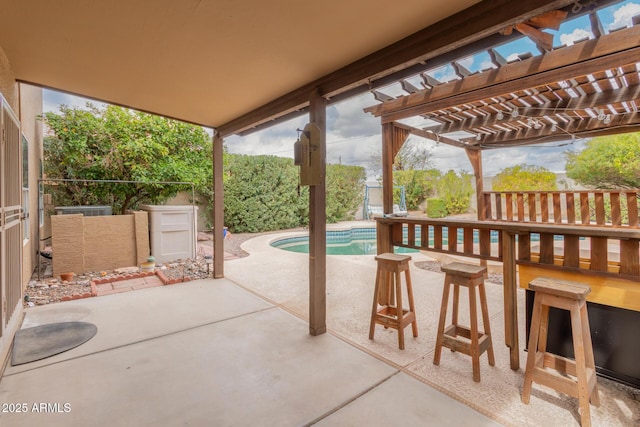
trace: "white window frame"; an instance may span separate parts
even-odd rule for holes
[[[21,134],[22,151],[21,149],[22,161],[22,211],[23,243],[27,243],[30,238],[29,202],[29,153],[28,155],[29,147],[29,143],[24,134]]]
[[[44,195],[44,183],[42,182],[43,178],[43,163],[42,158],[39,162],[39,170],[38,193],[38,206],[39,222],[39,226],[41,229],[44,225],[45,218]]]

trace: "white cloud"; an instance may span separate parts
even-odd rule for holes
[[[623,27],[631,26],[631,18],[636,15],[640,14],[640,4],[634,3],[629,3],[616,10],[613,14],[614,20],[609,26],[610,29],[615,29]]]
[[[580,28],[576,28],[573,32],[569,33],[562,34],[559,36],[562,44],[567,45],[573,45],[576,40],[580,40],[586,38],[593,38],[592,32],[588,30]]]
[[[497,68],[497,65],[495,64],[490,60],[484,60],[480,65],[480,70],[486,70],[490,69]]]
[[[308,120],[307,115],[296,118],[258,132],[253,133],[246,136],[232,136],[224,140],[229,153],[252,155],[273,155],[281,157],[293,157],[293,145],[298,136],[297,129],[302,129]]]
[[[65,105],[72,108],[86,108],[86,104],[89,102],[98,107],[104,106],[105,104],[98,101],[94,101],[90,99],[48,89],[43,89],[43,112],[58,112],[60,105]]]
[[[494,176],[502,169],[511,167],[522,164],[541,166],[555,173],[561,173],[565,172],[566,160],[565,152],[570,151],[579,151],[584,147],[585,141],[580,138],[573,143],[568,142],[557,142],[544,145],[535,145],[487,150],[483,151],[483,172],[485,176]]]
[[[452,170],[457,172],[462,171],[471,171],[472,169],[471,165],[463,149],[444,144],[441,143],[434,148],[432,152],[431,162],[435,168],[445,172]]]
[[[381,151],[381,127],[379,119],[363,111],[364,107],[377,104],[371,94],[367,94],[349,99],[331,106],[327,110],[327,162],[369,167],[374,157],[374,153]],[[293,144],[296,140],[298,134],[296,129],[303,128],[308,121],[308,114],[244,137],[234,136],[228,138],[224,141],[230,153],[254,155],[274,155],[282,157],[293,157]]]
[[[519,55],[521,55],[521,53],[516,52],[509,54],[506,59],[508,63],[509,62],[519,59]]]
[[[372,115],[363,111],[364,108],[374,105],[378,103],[369,92],[365,94],[334,104],[335,112],[335,120],[331,121],[328,117],[328,130],[332,133],[341,138],[348,138],[356,136],[366,136],[374,134],[380,134],[381,130],[380,120]]]

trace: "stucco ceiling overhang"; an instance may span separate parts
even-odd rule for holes
[[[297,107],[293,101],[276,102],[314,82],[325,82],[329,75],[338,93],[351,87],[368,72],[357,72],[340,80],[335,73],[360,61],[360,68],[368,66],[366,59],[421,30],[442,45],[450,31],[473,39],[475,29],[443,27],[443,32],[433,31],[443,22],[457,23],[451,17],[467,9],[464,19],[473,28],[495,31],[495,13],[488,13],[506,2],[467,0],[404,0],[400,3],[381,0],[326,0],[322,2],[291,0],[268,1],[174,0],[134,1],[125,0],[99,1],[0,0],[0,46],[8,58],[13,75],[18,80],[215,128],[242,117],[244,127],[254,119],[259,123]],[[379,76],[415,63],[419,58],[408,61],[402,55],[403,50],[396,49],[389,58],[379,57],[371,72]],[[552,8],[572,1],[527,1],[521,10]],[[270,104],[269,114],[251,114]],[[419,47],[407,45],[407,51],[420,51]],[[504,16],[513,19],[511,10],[504,10]],[[486,13],[475,17],[468,10]],[[242,126],[229,126],[228,134]],[[483,21],[492,21],[483,27]]]

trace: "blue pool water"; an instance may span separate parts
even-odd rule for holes
[[[376,239],[376,228],[353,228],[355,229],[336,231],[327,231],[327,246],[326,253],[329,255],[373,255],[377,254]],[[298,237],[284,238],[271,243],[271,246],[284,250],[301,253],[309,253],[309,243],[308,236],[300,236]],[[414,253],[419,251],[412,249],[397,247],[395,253]]]
[[[376,239],[376,228],[354,228],[349,230],[333,231],[327,231],[327,254],[332,255],[364,255],[377,254]],[[308,236],[300,236],[298,237],[284,238],[271,243],[271,246],[284,250],[301,253],[309,253],[309,247]],[[418,251],[414,249],[395,247],[395,253],[413,253]],[[491,243],[499,243],[499,231],[491,231]],[[457,236],[458,243],[462,244],[464,240],[463,229],[457,229]],[[421,233],[420,226],[417,226],[415,231],[416,237],[416,245],[420,245],[420,237]],[[429,235],[430,239],[429,246],[433,248],[433,238],[434,232],[433,227],[429,226]],[[448,245],[448,229],[443,229],[443,245]],[[479,243],[479,234],[476,229],[473,236],[474,243]],[[408,233],[405,227],[403,235],[403,242],[408,243]],[[539,241],[539,235],[531,234],[531,241]],[[555,236],[556,239],[562,240],[562,236]]]

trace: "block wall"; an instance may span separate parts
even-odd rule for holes
[[[128,215],[100,216],[66,215],[55,215],[51,217],[53,260],[53,274],[57,275],[67,272],[73,272],[77,274],[88,272],[112,270],[117,268],[135,266],[146,260],[150,253],[149,244],[148,218],[146,212],[134,212]]]

